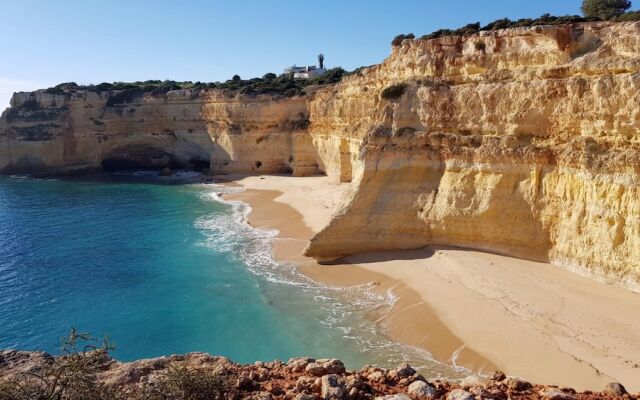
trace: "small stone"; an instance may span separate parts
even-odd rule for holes
[[[473,387],[485,387],[487,383],[487,380],[477,375],[470,375],[465,378],[461,381],[460,386],[465,389]]]
[[[405,394],[400,393],[398,394],[393,395],[389,395],[382,397],[376,397],[376,400],[413,400],[409,396]]]
[[[337,359],[331,359],[322,363],[322,367],[327,371],[324,373],[335,374],[341,374],[345,372],[345,368],[343,362]]]
[[[437,396],[437,390],[431,385],[423,381],[415,381],[409,385],[407,392],[410,395],[419,399],[434,398]]]
[[[268,392],[259,392],[251,395],[249,398],[253,400],[271,400],[273,399],[271,394]]]
[[[505,378],[506,380],[506,375],[501,371],[495,371],[492,375],[490,379],[493,381],[499,382],[504,380]]]
[[[417,372],[409,365],[410,364],[404,363],[400,365],[395,369],[396,375],[396,376],[401,377],[408,377],[413,375]]]
[[[510,390],[515,391],[524,391],[529,389],[532,388],[532,384],[527,381],[520,378],[512,377],[511,377],[507,379],[507,386]]]
[[[566,393],[556,388],[549,387],[544,389],[539,393],[546,399],[553,400],[574,400],[575,398],[574,396],[568,393]]]
[[[625,387],[621,384],[617,382],[613,382],[609,383],[605,386],[604,393],[617,396],[622,396],[628,393]]]
[[[305,371],[309,374],[314,376],[318,376],[318,377],[326,374],[327,370],[323,367],[323,365],[318,362],[313,362],[315,363],[310,363],[305,367]]]
[[[292,372],[301,372],[305,370],[306,366],[313,362],[314,362],[314,360],[310,358],[292,358],[287,362],[287,366],[291,368]]]
[[[295,396],[294,400],[317,400],[319,399],[317,395],[313,394],[310,394],[300,393]]]
[[[474,396],[470,393],[462,389],[455,389],[447,394],[447,400],[475,400]]]
[[[251,390],[257,386],[257,383],[252,379],[251,379],[245,371],[238,379],[237,383],[237,387],[242,390]]]
[[[355,375],[351,375],[346,377],[346,383],[347,391],[348,391],[352,388],[357,388],[359,389],[365,387],[364,382],[359,376]]]
[[[368,379],[375,382],[382,383],[387,379],[382,371],[374,371],[368,375]]]
[[[329,400],[340,399],[344,397],[345,391],[345,387],[341,380],[339,376],[334,374],[324,375],[321,379],[321,397],[325,400]]]

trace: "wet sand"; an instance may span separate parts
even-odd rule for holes
[[[489,372],[496,369],[536,382],[600,391],[608,381],[619,381],[632,391],[640,391],[640,295],[582,277],[549,264],[528,261],[471,250],[452,248],[428,248],[417,250],[362,254],[348,257],[333,265],[321,265],[301,255],[309,239],[327,223],[338,206],[348,184],[331,184],[327,177],[251,176],[224,176],[228,180],[247,188],[244,192],[227,195],[226,198],[246,202],[252,207],[248,222],[254,226],[277,229],[280,233],[274,240],[276,258],[295,261],[302,272],[318,281],[339,286],[347,286],[375,282],[379,291],[392,291],[398,299],[390,313],[379,320],[395,340],[427,349],[437,360],[456,363],[480,372]]]

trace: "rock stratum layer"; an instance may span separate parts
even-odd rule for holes
[[[431,244],[469,247],[540,261],[549,261],[637,289],[640,278],[640,23],[597,23],[519,28],[426,40],[404,40],[382,64],[360,70],[337,85],[321,88],[306,97],[289,98],[234,96],[218,92],[172,91],[161,97],[146,96],[117,105],[109,104],[112,93],[81,92],[59,96],[40,92],[16,94],[0,122],[0,171],[7,173],[56,173],[104,167],[179,165],[210,165],[212,172],[291,172],[299,176],[323,172],[340,182],[352,182],[340,209],[331,222],[311,240],[306,254],[325,261],[364,251],[417,248]],[[398,84],[394,93],[386,89]]]
[[[350,194],[332,222],[312,240],[306,254],[327,260],[340,255],[373,250],[417,248],[429,244],[465,246],[541,261],[548,261],[636,286],[640,275],[640,193],[639,189],[640,89],[640,23],[617,24],[599,23],[568,26],[512,29],[464,37],[449,37],[433,40],[405,40],[382,64],[365,70],[336,87],[318,94],[310,109],[312,137],[333,150],[334,174],[353,180]],[[403,94],[392,100],[382,99],[381,92],[395,83],[407,85]]]

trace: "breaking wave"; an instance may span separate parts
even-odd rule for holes
[[[275,230],[261,229],[253,227],[247,223],[247,217],[251,210],[248,204],[238,201],[230,201],[222,198],[223,194],[243,191],[245,189],[212,184],[203,184],[204,190],[200,195],[203,199],[228,205],[232,212],[208,214],[197,219],[194,226],[204,234],[204,240],[200,244],[239,261],[252,273],[273,285],[285,285],[295,288],[312,300],[312,305],[322,311],[319,318],[320,323],[341,333],[343,337],[353,341],[361,352],[371,352],[385,357],[380,357],[380,363],[387,367],[391,367],[403,362],[408,362],[433,376],[451,379],[461,378],[468,375],[469,371],[452,363],[447,365],[434,360],[426,350],[398,343],[387,338],[383,327],[372,321],[384,319],[394,306],[397,299],[391,291],[381,295],[375,289],[376,284],[372,282],[367,284],[342,288],[319,283],[300,273],[294,263],[278,261],[273,256],[272,239],[279,233]]]

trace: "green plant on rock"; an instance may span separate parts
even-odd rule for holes
[[[169,368],[167,373],[153,386],[148,386],[137,396],[139,399],[152,400],[167,400],[171,399],[190,400],[215,400],[232,398],[231,391],[232,387],[229,383],[229,378],[223,374],[215,371],[209,371],[201,369],[190,369],[185,366],[174,365]]]
[[[403,40],[408,39],[414,39],[415,37],[416,36],[412,33],[408,33],[410,34],[402,34],[398,35],[393,39],[391,44],[392,44],[393,47],[400,46]]]
[[[381,97],[386,100],[394,100],[400,98],[404,93],[406,89],[406,84],[401,83],[399,84],[394,84],[387,87],[381,92]]]

